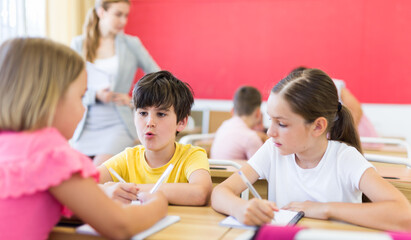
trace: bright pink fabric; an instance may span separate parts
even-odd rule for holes
[[[387,232],[393,240],[410,240],[411,238],[411,233],[409,232]]]
[[[79,173],[83,178],[92,177],[98,182],[98,172],[91,160],[87,157],[71,148],[64,137],[55,128],[47,128],[32,132],[0,132],[0,224],[0,239],[46,239],[53,226],[57,223],[61,216],[71,216],[71,212],[57,201],[48,191],[49,187],[56,186],[68,179],[75,173]]]
[[[263,225],[258,231],[254,239],[257,240],[264,240],[268,239],[273,240],[293,240],[295,235],[301,230],[304,228],[293,226],[283,226],[267,225]]]

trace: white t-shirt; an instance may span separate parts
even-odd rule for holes
[[[284,156],[280,154],[270,138],[265,143],[248,162],[251,166],[259,175],[263,179],[267,179],[268,183],[268,199],[276,203],[278,207],[282,207],[293,201],[302,202],[306,200],[320,202],[345,202],[360,203],[362,200],[362,194],[359,188],[359,182],[366,169],[373,167],[355,148],[339,142],[329,140],[327,148],[323,157],[316,167],[311,169],[303,169],[297,165],[294,154]]]

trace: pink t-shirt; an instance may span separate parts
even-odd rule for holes
[[[32,132],[0,132],[0,235],[0,239],[46,239],[53,227],[59,220],[62,215],[68,217],[73,214],[58,202],[48,191],[49,187],[56,186],[68,179],[75,173],[80,173],[83,178],[92,177],[98,182],[98,172],[89,158],[71,148],[65,138],[55,128],[46,128]]]
[[[256,132],[248,127],[240,117],[234,115],[231,119],[224,121],[217,131],[212,146],[211,150],[210,157],[214,159],[239,159],[248,160],[263,144],[261,139]]]

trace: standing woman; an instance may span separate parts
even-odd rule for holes
[[[90,9],[84,27],[83,34],[73,39],[71,47],[84,56],[85,60],[90,62],[89,67],[96,68],[108,76],[110,87],[97,90],[91,85],[93,81],[89,81],[88,90],[82,102],[87,106],[87,110],[82,120],[79,124],[71,141],[74,148],[89,156],[94,156],[95,165],[99,165],[128,146],[132,146],[137,138],[136,131],[133,122],[133,115],[129,104],[131,99],[128,94],[136,72],[139,67],[146,73],[161,70],[137,37],[124,34],[123,30],[126,24],[130,8],[129,0],[96,0],[95,7]],[[93,78],[96,71],[88,71],[89,79]]]

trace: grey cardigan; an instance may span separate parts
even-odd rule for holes
[[[127,35],[122,33],[116,34],[115,43],[115,51],[119,58],[119,66],[113,87],[113,92],[128,93],[133,82],[136,71],[140,68],[147,74],[152,72],[159,71],[160,69],[143,45],[138,37]],[[133,111],[127,106],[115,106],[120,116],[127,128],[130,135],[135,139],[137,139],[137,135],[133,119]],[[85,121],[87,117],[87,111],[88,107],[96,103],[96,92],[92,90],[88,90],[83,99],[83,103],[87,108],[82,120],[80,122],[73,136],[72,141],[76,141],[80,136],[84,127]],[[71,43],[71,47],[80,54],[82,54],[82,49],[84,37],[82,36],[76,36]]]

